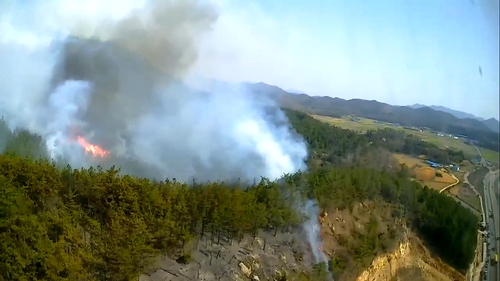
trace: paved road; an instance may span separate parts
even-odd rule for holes
[[[498,275],[500,272],[500,263],[493,266],[489,262],[493,255],[498,252],[500,245],[500,241],[496,239],[500,234],[499,219],[499,206],[496,198],[494,194],[496,188],[499,188],[495,184],[495,178],[498,177],[498,171],[487,173],[485,178],[484,191],[485,203],[486,219],[489,225],[489,229],[488,230],[490,234],[489,236],[490,248],[488,251],[489,255],[488,256],[488,273],[490,281],[495,281],[500,280],[500,275]],[[494,217],[489,217],[491,213]],[[494,251],[490,249],[494,247]]]
[[[488,240],[490,243],[487,252],[487,259],[484,267],[488,269],[487,280],[490,281],[496,281],[500,280],[500,263],[498,263],[494,266],[491,265],[491,259],[495,253],[498,253],[500,245],[500,241],[495,238],[500,237],[500,221],[499,206],[495,192],[499,187],[495,185],[496,179],[499,175],[499,170],[495,171],[491,171],[484,177],[484,185],[476,188],[484,188],[484,197],[483,199],[485,211],[485,219],[489,226],[488,230],[489,234]],[[486,162],[477,146],[476,148],[482,160],[482,164],[486,166]],[[493,217],[489,217],[491,213]],[[494,246],[495,250],[491,250]]]

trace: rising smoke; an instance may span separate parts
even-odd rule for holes
[[[12,127],[21,127],[40,134],[45,138],[52,157],[62,157],[75,167],[119,162],[125,171],[148,177],[207,180],[242,178],[250,181],[263,175],[272,179],[303,168],[306,151],[305,144],[290,132],[284,115],[271,103],[256,100],[242,90],[205,93],[191,89],[182,82],[197,59],[197,51],[201,36],[210,30],[217,17],[217,8],[202,1],[191,0],[151,1],[144,0],[92,1],[18,1],[4,2],[0,8],[0,112]],[[87,156],[75,140],[78,135],[110,151],[112,159],[98,160]]]
[[[66,161],[74,167],[118,164],[124,172],[157,179],[173,178],[184,182],[194,178],[201,181],[212,180],[240,179],[250,181],[263,176],[273,180],[303,168],[307,152],[305,144],[291,132],[285,115],[270,101],[247,94],[243,87],[211,88],[209,93],[190,88],[183,82],[196,60],[199,40],[217,19],[216,8],[194,0],[148,1],[135,0],[105,1],[62,1],[32,1],[28,3],[4,2],[0,8],[0,112],[12,128],[20,127],[43,135],[52,158]],[[321,244],[317,219],[318,207],[309,200],[301,209],[309,218],[304,227],[317,263],[327,259],[319,248]],[[89,157],[78,142],[78,135],[109,150],[111,156],[104,159]]]
[[[315,202],[309,199],[301,209],[308,218],[305,222],[303,226],[306,231],[305,231],[308,242],[310,244],[313,255],[316,263],[328,263],[326,256],[322,250],[322,243],[320,235],[320,226],[318,220],[319,209]]]

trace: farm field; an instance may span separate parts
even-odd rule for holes
[[[421,159],[401,154],[394,154],[394,158],[401,164],[405,164],[410,170],[410,174],[414,179],[431,188],[436,190],[440,190],[445,187],[456,182],[452,175],[445,171],[447,170],[436,169],[431,167]]]
[[[484,196],[483,191],[484,189],[479,187],[483,186],[482,185],[482,182],[485,176],[488,172],[489,170],[485,167],[482,166],[469,173],[468,180],[470,184],[477,188],[476,190],[482,195],[480,196]]]
[[[359,121],[352,121],[350,116],[345,116],[341,118],[335,118],[326,116],[316,115],[311,115],[316,119],[339,127],[352,130],[361,132],[365,132],[368,130],[388,128],[396,128],[396,127],[381,123],[377,123],[373,120],[364,118],[359,118],[358,117]]]
[[[481,211],[480,202],[479,198],[476,195],[472,189],[468,184],[464,183],[462,183],[450,189],[449,192],[451,195],[455,196],[459,199],[472,207],[478,211]]]
[[[480,201],[472,189],[468,184],[464,183],[464,177],[467,172],[472,172],[477,168],[468,161],[464,161],[461,165],[461,170],[452,173],[460,180],[461,184],[451,188],[448,193],[455,196],[462,201],[479,211],[481,210]],[[469,181],[471,178],[469,175]]]
[[[498,152],[484,148],[479,147],[479,149],[485,160],[498,164],[499,164],[499,156],[500,156]]]
[[[476,149],[472,146],[467,144],[460,140],[445,136],[438,136],[428,131],[419,131],[406,129],[401,126],[392,125],[387,123],[379,122],[371,119],[356,117],[357,121],[353,120],[351,116],[345,116],[341,118],[336,118],[318,115],[311,115],[316,119],[339,127],[356,131],[363,132],[370,130],[389,128],[403,131],[408,134],[412,134],[424,140],[434,144],[442,148],[447,148],[461,150],[469,157],[476,157],[478,153]],[[498,154],[494,155],[495,152],[490,150],[484,149],[490,159],[497,159],[496,161],[498,164]],[[482,155],[486,158],[488,156]],[[480,151],[483,151],[482,147]]]

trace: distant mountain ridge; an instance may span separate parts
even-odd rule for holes
[[[297,90],[291,89],[287,89],[286,92],[294,94],[306,94],[305,92]]]
[[[474,119],[482,121],[486,120],[484,119],[476,116],[472,114],[461,111],[451,109],[443,106],[431,105],[431,106],[420,104],[417,104],[419,103],[409,106],[410,107],[416,109],[424,107],[428,107],[434,110],[439,111],[446,112],[451,114],[458,118],[462,119],[471,118],[469,119]]]
[[[449,113],[460,119],[475,119],[480,121],[484,124],[491,130],[496,132],[500,132],[500,122],[496,119],[494,118],[486,119],[478,117],[472,114],[456,110],[451,109],[446,107],[433,105],[429,106],[417,103],[408,107],[415,109],[426,107],[430,108],[434,110]]]
[[[339,117],[345,115],[354,115],[386,122],[397,123],[404,126],[426,127],[433,130],[447,133],[467,136],[478,141],[480,146],[494,150],[499,152],[499,134],[481,121],[476,119],[469,118],[461,119],[454,116],[453,114],[432,109],[428,107],[417,108],[413,108],[406,106],[395,106],[373,100],[369,101],[360,99],[345,100],[340,98],[334,98],[327,96],[311,96],[304,94],[292,94],[276,86],[266,84],[262,83],[243,83],[250,92],[257,96],[267,96],[277,102],[280,106],[301,111],[308,113],[335,117]]]
[[[465,136],[478,141],[480,146],[494,150],[499,152],[499,135],[482,121],[471,118],[460,119],[450,113],[437,110],[424,106],[420,108],[412,108],[408,106],[395,106],[373,100],[352,99],[348,100],[326,96],[311,96],[301,93],[291,93],[279,87],[260,82],[256,83],[245,82],[239,83],[231,83],[218,80],[213,81],[201,79],[195,83],[190,84],[200,90],[208,92],[242,90],[258,98],[268,98],[278,103],[280,107],[298,110],[310,114],[315,114],[334,117],[340,117],[346,115],[355,115],[376,120],[399,124],[405,126],[425,127],[436,131]]]

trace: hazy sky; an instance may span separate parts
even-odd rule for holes
[[[372,99],[392,104],[403,105],[418,103],[443,106],[472,113],[483,118],[498,117],[499,111],[498,0],[283,0],[261,0],[257,1],[229,0],[218,0],[221,13],[211,35],[206,36],[196,73],[229,81],[261,81],[288,89],[294,89],[313,95],[335,96],[347,99],[353,98]],[[479,66],[482,70],[482,77],[479,72]]]

